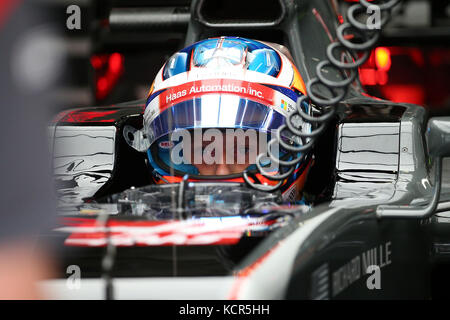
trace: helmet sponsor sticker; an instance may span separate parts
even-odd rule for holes
[[[264,103],[272,103],[273,101],[274,90],[265,86],[255,83],[244,81],[224,79],[215,79],[211,80],[204,80],[191,82],[178,86],[173,87],[163,92],[160,96],[160,103],[162,111],[166,105],[183,101],[187,98],[191,99],[196,96],[199,95],[211,93],[230,93],[239,95],[246,98],[252,98]]]
[[[213,79],[211,80],[205,80],[195,81],[172,87],[167,89],[162,92],[155,93],[149,100],[147,110],[147,122],[151,122],[161,113],[168,108],[181,102],[199,97],[206,94],[232,94],[264,104],[272,108],[276,111],[286,116],[287,114],[295,109],[295,101],[278,91],[264,85],[252,82],[238,80],[224,79]]]
[[[163,141],[159,143],[159,147],[163,149],[170,149],[174,147],[174,143],[171,141]]]

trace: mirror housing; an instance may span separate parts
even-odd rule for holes
[[[123,137],[128,145],[134,149],[139,152],[145,153],[150,146],[150,144],[146,136],[143,132],[142,130],[139,130],[129,125],[125,125],[123,129]]]
[[[437,117],[429,119],[426,135],[427,142],[429,153],[433,158],[441,157],[442,158],[446,157],[450,157],[450,117]]]
[[[382,205],[377,207],[376,213],[379,218],[385,217],[425,219],[433,215],[437,207],[441,190],[442,164],[442,157],[450,157],[450,117],[436,117],[429,120],[426,133],[426,137],[429,155],[435,163],[435,184],[432,189],[431,194],[431,199],[429,204],[425,206],[402,206]]]

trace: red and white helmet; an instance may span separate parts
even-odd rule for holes
[[[253,155],[246,155],[244,163],[236,163],[237,154],[248,153],[251,146],[258,143],[257,152],[262,152],[261,142],[266,143],[278,128],[284,123],[289,112],[293,111],[298,97],[305,94],[305,85],[292,60],[272,45],[258,41],[235,37],[221,37],[200,41],[176,53],[169,59],[158,73],[150,89],[144,116],[144,131],[150,146],[147,151],[149,161],[153,171],[154,183],[177,183],[187,174],[190,181],[206,180],[244,182],[241,171],[253,172],[254,179],[262,183],[275,184],[257,172]],[[299,163],[291,176],[284,181],[281,190],[286,197],[292,200],[298,197],[303,186],[310,163],[310,157],[305,157],[303,162]],[[246,134],[244,145],[231,147],[225,144],[238,138],[231,135],[237,132]],[[194,162],[198,149],[215,159],[199,159],[200,163]],[[222,140],[213,135],[219,132],[224,134]],[[252,132],[258,133],[256,140],[251,140]],[[280,150],[279,157],[284,154]]]

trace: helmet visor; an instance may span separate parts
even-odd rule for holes
[[[209,94],[189,100],[180,102],[166,109],[149,121],[145,121],[148,123],[146,130],[150,144],[152,144],[161,137],[180,129],[230,128],[251,129],[268,133],[272,133],[284,123],[286,114],[282,108],[288,106],[295,106],[294,101],[288,98],[280,102],[281,106],[275,107],[248,99],[233,95],[223,94]]]
[[[271,103],[258,99],[247,98],[237,94],[217,93],[205,94],[171,104],[160,109],[152,108],[158,112],[146,112],[146,125],[144,129],[151,146],[148,154],[154,161],[159,162],[159,167],[175,169],[177,174],[186,173],[193,175],[210,176],[226,176],[241,173],[245,170],[256,169],[255,164],[257,155],[261,153],[267,155],[269,137],[285,122],[288,110],[292,110],[295,106],[294,98],[272,89],[268,89],[272,94]],[[284,156],[279,150],[278,144],[273,144],[271,150],[273,155]],[[149,109],[153,101],[158,100],[157,104],[168,97],[161,96],[149,100]],[[261,164],[270,162],[267,157],[262,157]]]

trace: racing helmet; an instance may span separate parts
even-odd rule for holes
[[[284,47],[258,41],[237,37],[218,37],[200,41],[173,54],[159,71],[150,89],[145,107],[143,132],[147,140],[147,155],[154,184],[180,183],[183,178],[190,181],[243,182],[242,171],[252,172],[251,177],[259,183],[273,185],[277,183],[259,174],[255,165],[256,153],[267,152],[267,143],[281,125],[285,123],[287,114],[295,109],[297,98],[306,93],[304,82],[291,59],[280,51]],[[284,181],[280,189],[285,199],[298,200],[311,162],[311,157],[305,156],[304,161],[299,162],[292,175]],[[239,135],[243,136],[242,144],[232,142],[239,140]],[[278,149],[277,156],[284,157],[283,151]],[[244,155],[244,160],[240,162],[236,161],[240,155]],[[290,139],[284,133],[283,139]]]

